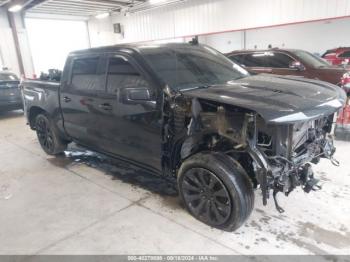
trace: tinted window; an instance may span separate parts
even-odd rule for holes
[[[126,59],[118,57],[114,57],[109,59],[108,71],[107,78],[107,92],[115,94],[117,93],[118,89],[136,87],[149,87],[147,82],[134,66],[129,63]]]
[[[172,88],[177,90],[181,90],[215,85],[226,84],[233,80],[250,75],[246,70],[239,66],[223,55],[215,50],[206,46],[196,45],[191,46],[175,46],[170,48],[166,47],[149,47],[142,48],[142,53],[149,64],[160,78]]]
[[[236,55],[235,55],[231,58],[236,62],[244,66],[249,67],[262,67],[283,68],[289,68],[290,63],[294,60],[293,59],[287,55],[277,52],[272,52],[269,51],[265,52],[259,52],[246,54]]]
[[[294,60],[289,56],[285,54],[277,52],[274,52],[270,54],[272,55],[266,57],[269,67],[276,68],[289,68],[289,66]]]
[[[350,51],[347,51],[343,52],[343,53],[338,56],[340,57],[349,58],[350,56]]]
[[[266,53],[249,53],[251,54],[246,54],[244,58],[245,58],[244,61],[241,62],[241,64],[247,67],[268,67],[267,61],[266,58],[269,55]]]
[[[241,65],[244,65],[245,56],[247,55],[243,54],[240,54],[238,55],[233,55],[228,57],[232,60],[232,61],[237,63]]]
[[[105,91],[104,82],[104,73],[102,72],[98,73],[99,58],[95,58],[88,58],[76,59],[73,64],[72,75],[72,81],[71,81],[73,89],[93,92],[96,91]]]

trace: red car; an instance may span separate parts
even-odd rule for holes
[[[322,55],[322,59],[323,58],[333,65],[346,65],[350,64],[350,47],[339,47],[341,48],[330,49],[332,50],[328,50]]]

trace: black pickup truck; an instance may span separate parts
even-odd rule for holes
[[[135,164],[156,173],[177,178],[179,193],[189,212],[195,217],[208,225],[229,231],[236,230],[249,216],[254,206],[254,188],[260,188],[264,205],[272,192],[278,212],[283,212],[276,199],[276,194],[281,191],[287,195],[297,186],[301,186],[307,193],[317,187],[310,163],[316,163],[322,158],[332,159],[335,150],[330,134],[334,113],[344,105],[346,96],[339,87],[320,81],[269,75],[252,75],[217,51],[205,45],[187,44],[143,45],[139,44],[105,47],[73,52],[68,56],[60,83],[45,81],[24,81],[22,84],[26,115],[31,128],[36,131],[42,148],[49,154],[55,155],[64,151],[68,143],[73,141],[88,148]]]

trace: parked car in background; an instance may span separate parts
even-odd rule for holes
[[[18,77],[13,73],[6,71],[0,71],[0,112],[3,111],[8,111],[20,109],[23,109],[23,106],[21,92],[19,88],[19,84],[20,82]]]
[[[328,50],[322,55],[322,59],[323,58],[333,65],[349,65],[350,63],[350,47],[340,47],[334,49]]]
[[[282,75],[290,75],[297,76],[325,81],[340,86],[350,84],[350,77],[349,75],[350,67],[345,68],[341,67],[333,66],[321,58],[306,51],[294,49],[270,49],[266,50],[246,50],[236,51],[226,54],[233,61],[243,66],[249,70],[258,73],[268,73]]]
[[[288,194],[299,184],[306,193],[313,190],[317,181],[314,177],[309,162],[317,163],[321,157],[331,159],[335,150],[332,140],[328,135],[332,127],[333,116],[345,103],[345,92],[334,85],[320,81],[279,76],[252,75],[217,51],[205,45],[189,44],[143,45],[145,44],[104,47],[74,52],[69,55],[60,82],[48,81],[22,81],[26,115],[30,127],[36,131],[39,142],[46,153],[53,155],[63,152],[71,141],[105,154],[125,160],[158,174],[177,179],[179,192],[189,212],[199,220],[211,226],[230,231],[240,227],[251,213],[254,203],[254,187],[260,186],[264,206],[272,191],[277,210],[283,212],[276,199],[276,193],[281,192]]]

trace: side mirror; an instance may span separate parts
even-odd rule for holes
[[[305,69],[304,65],[300,64],[302,63],[298,61],[294,61],[290,63],[289,67],[290,69],[294,69],[300,71],[306,70]]]
[[[147,88],[127,88],[125,89],[126,93],[126,100],[129,101],[151,101],[151,93],[149,89]]]
[[[122,99],[124,104],[137,105],[137,104],[145,106],[153,110],[156,106],[156,101],[152,94],[152,92],[149,88],[143,87],[139,87],[141,88],[126,88],[122,90],[123,96],[122,94]]]

